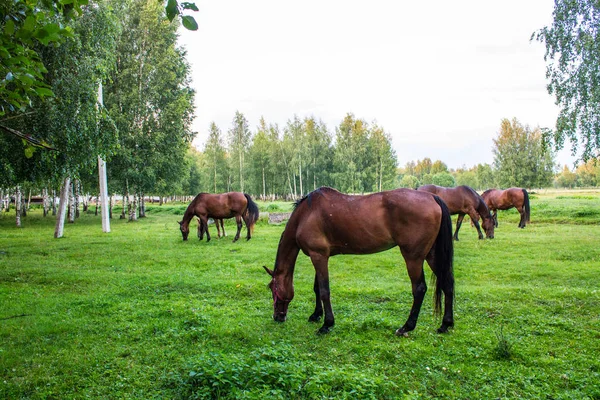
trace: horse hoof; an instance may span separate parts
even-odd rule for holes
[[[397,336],[408,337],[408,331],[407,331],[402,328],[400,328],[396,330],[395,335]]]
[[[330,332],[332,327],[328,327],[322,326],[317,332],[317,334],[322,335],[322,334],[326,334]]]
[[[317,322],[321,319],[321,315],[316,315],[314,314],[310,316],[308,320],[310,322]]]

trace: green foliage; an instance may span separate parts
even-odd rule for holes
[[[567,138],[573,143],[573,153],[580,147],[583,161],[597,156],[600,145],[598,123],[600,116],[600,82],[597,78],[600,74],[600,9],[598,2],[591,0],[556,0],[553,15],[553,22],[531,36],[546,45],[547,78],[549,78],[548,91],[555,96],[560,109],[555,131],[547,131],[545,136],[559,149],[563,147]]]
[[[412,175],[404,175],[400,181],[399,183],[399,187],[406,188],[416,189],[421,185],[417,177],[416,177]]]
[[[498,184],[503,188],[512,187],[539,188],[549,186],[553,175],[554,163],[554,155],[542,138],[541,130],[537,129],[532,131],[526,126],[521,125],[517,119],[509,120],[503,118],[498,136],[494,141],[494,163]]]
[[[453,187],[457,185],[453,176],[447,172],[438,172],[432,176],[432,180],[431,180],[434,185],[445,187]]]
[[[76,12],[81,13],[81,6],[87,4],[87,0],[72,0],[67,2],[55,0],[45,1],[32,0],[28,1],[8,0],[1,3],[0,10],[0,76],[0,116],[10,113],[23,112],[29,107],[34,99],[42,99],[53,95],[51,88],[44,80],[44,74],[48,72],[39,53],[39,45],[47,46],[52,43],[61,43],[66,38],[72,36],[72,31],[70,27],[64,26],[62,16],[70,16]]]

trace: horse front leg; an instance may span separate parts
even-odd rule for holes
[[[407,260],[407,268],[412,285],[413,303],[408,319],[402,327],[396,330],[395,334],[399,336],[407,336],[407,333],[415,329],[422,304],[427,288],[423,268],[423,261],[414,261],[408,262]]]
[[[460,228],[465,214],[459,214],[456,224],[456,229],[454,235],[454,239],[455,241],[459,241],[458,234]]]
[[[481,230],[477,215],[473,213],[474,214],[469,214],[470,218],[473,223],[473,224],[477,230],[478,234],[478,238],[481,240],[484,239],[484,236]]]
[[[498,226],[497,211],[498,210],[494,210],[493,213],[493,218],[495,226],[496,229]]]
[[[236,215],[235,217],[237,225],[237,232],[235,237],[234,238],[233,242],[235,242],[239,239],[242,227],[242,219],[240,215]]]
[[[319,298],[316,302],[321,302],[325,317],[323,326],[316,333],[323,334],[328,333],[333,327],[335,323],[330,298],[330,293],[328,269],[328,258],[329,257],[314,253],[310,255],[310,257],[315,269],[316,275],[315,277],[318,284],[319,294]]]
[[[220,219],[220,223],[222,232],[222,237],[225,237],[226,235],[226,233],[224,227],[223,219]]]
[[[200,219],[201,219],[203,231],[206,233],[207,239],[207,243],[210,242],[211,239],[210,234],[208,228],[208,217],[206,216],[201,216]],[[201,236],[203,236],[202,234]]]
[[[322,303],[320,297],[320,292],[318,278],[316,272],[315,275],[314,284],[313,288],[315,295],[315,309],[313,313],[309,318],[309,322],[318,322],[322,316],[323,314],[323,310]]]

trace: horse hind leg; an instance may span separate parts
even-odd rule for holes
[[[450,327],[454,326],[453,310],[454,294],[454,280],[453,277],[451,279],[441,282],[442,286],[441,288],[444,295],[444,312],[442,320],[442,324],[437,331],[439,333],[446,333]],[[436,285],[441,281],[438,279],[438,271],[436,268],[436,263],[433,248],[427,256],[427,261],[436,277]]]
[[[407,267],[412,286],[413,303],[408,319],[402,327],[396,330],[395,334],[399,336],[407,336],[409,332],[415,329],[420,311],[427,288],[423,268],[423,260],[419,261],[406,261]]]
[[[526,224],[526,218],[525,211],[524,207],[517,208],[517,209],[520,215],[520,219],[518,227],[521,228],[525,228]]]
[[[239,239],[242,227],[242,219],[240,215],[236,215],[235,220],[236,218],[237,228],[237,232],[235,237],[234,238],[233,242],[235,242]]]

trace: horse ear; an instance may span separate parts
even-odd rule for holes
[[[183,221],[178,221],[178,223],[181,227]]]
[[[270,269],[265,266],[263,266],[263,267],[268,274],[272,277],[273,277],[274,272],[270,270]]]

